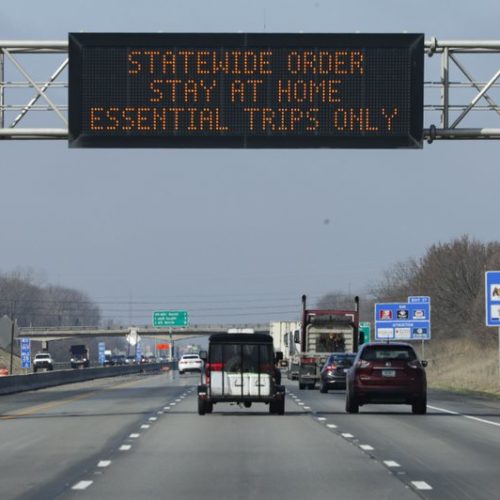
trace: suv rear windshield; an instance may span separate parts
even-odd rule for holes
[[[376,361],[395,360],[412,361],[416,359],[415,351],[411,347],[403,346],[394,346],[388,345],[386,346],[369,346],[364,349],[361,355],[361,359],[367,361]]]
[[[36,356],[34,356],[38,359],[48,359],[50,358],[50,354],[36,354]]]
[[[184,355],[183,354],[182,359],[199,359],[199,356],[197,355]]]
[[[254,373],[272,370],[274,363],[273,348],[271,344],[241,344],[237,343],[233,344],[227,343],[210,345],[209,360],[210,365],[219,365],[221,369],[227,372],[241,372]]]

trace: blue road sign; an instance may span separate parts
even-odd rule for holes
[[[486,321],[486,326],[500,326],[500,271],[487,271],[485,275]]]
[[[136,344],[136,360],[139,364],[140,363],[142,356],[142,347],[140,342]]]
[[[22,338],[20,339],[21,345],[21,354],[22,368],[31,368],[31,339],[29,338]]]
[[[99,364],[104,364],[105,358],[105,342],[99,342],[98,345],[98,350]]]
[[[375,340],[427,340],[431,338],[430,297],[409,297],[408,303],[384,303],[375,305]]]

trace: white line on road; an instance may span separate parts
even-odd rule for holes
[[[139,438],[140,436],[140,434],[138,433],[133,433],[129,435],[130,438],[135,439]]]
[[[342,435],[341,433],[342,437],[349,439],[355,437],[352,434],[348,433],[342,433]]]
[[[181,401],[181,399],[177,399],[174,401],[179,402]]]
[[[157,417],[150,417],[148,420],[152,422],[157,421]]]
[[[144,424],[139,427],[142,429],[149,429],[150,427],[150,425],[146,424]]]
[[[318,417],[317,420],[321,422],[326,421],[326,418],[324,417]]]
[[[480,418],[467,415],[463,415],[464,417],[465,418],[492,425],[500,427],[500,423],[495,422],[483,419]]]
[[[81,481],[75,484],[72,488],[72,490],[85,490],[94,482],[89,480],[90,481]]]
[[[174,402],[170,403],[170,406],[175,406],[176,404],[177,403]]]
[[[298,403],[300,406],[304,406],[306,404],[302,402],[298,402]]]
[[[459,413],[454,411],[449,410],[437,407],[429,405],[427,405],[428,408],[450,414],[455,415],[459,415]]]
[[[371,451],[375,449],[370,445],[367,445],[363,444],[361,445],[359,445],[361,449],[367,451]]]
[[[400,467],[400,464],[394,461],[388,460],[387,460],[383,462],[387,467],[392,467],[397,468],[395,467]]]
[[[109,460],[103,460],[98,462],[97,467],[102,467],[100,468],[108,467],[111,463],[111,461]]]
[[[328,428],[333,429],[337,428],[338,427],[334,424],[327,424],[327,426]]]
[[[412,481],[411,483],[416,489],[421,490],[432,490],[432,488],[429,484],[424,481]]]
[[[479,422],[484,423],[495,426],[500,427],[500,423],[468,415],[438,407],[427,405],[428,408],[452,415],[458,415],[470,420],[478,421]]]
[[[311,407],[307,406],[306,406],[303,407],[304,410],[309,410],[307,411],[311,410]]]
[[[164,412],[160,410],[161,411],[157,411],[158,416],[159,415],[162,415]]]
[[[123,445],[121,446],[120,446],[119,450],[122,451],[127,451],[131,449],[131,445]]]
[[[170,406],[165,406],[167,407],[164,407],[165,412],[166,411],[170,410]]]

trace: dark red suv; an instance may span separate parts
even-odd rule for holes
[[[398,404],[412,404],[412,413],[421,414],[426,414],[427,394],[427,386],[425,370],[426,361],[420,362],[412,346],[404,343],[369,343],[362,345],[347,376],[346,409],[347,413],[358,413],[360,405],[369,403]]]

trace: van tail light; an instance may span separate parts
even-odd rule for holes
[[[338,367],[334,364],[329,364],[331,365],[327,365],[326,370],[329,371],[333,371]]]
[[[362,369],[367,368],[370,366],[370,362],[369,362],[365,360],[359,360],[357,363],[357,367]]]

